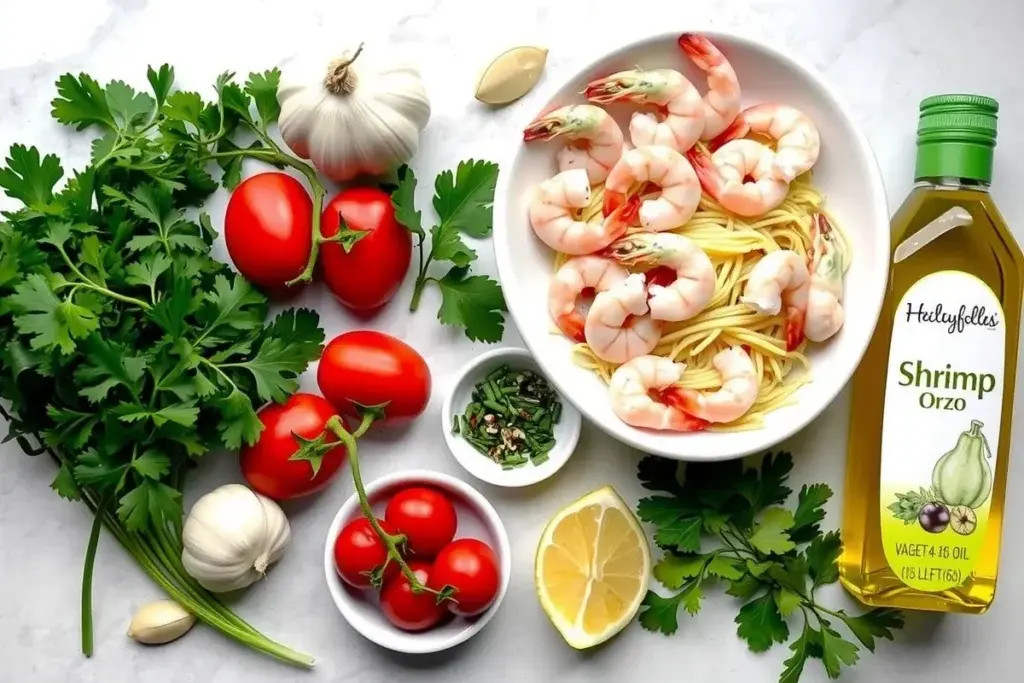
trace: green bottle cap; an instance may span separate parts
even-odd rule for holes
[[[950,94],[928,97],[921,102],[917,135],[917,153],[915,179],[948,177],[977,180],[987,183],[991,181],[994,152],[996,142],[998,102],[990,97],[965,94]]]

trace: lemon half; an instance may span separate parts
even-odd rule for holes
[[[538,597],[545,612],[568,644],[577,649],[589,648],[606,641],[623,629],[634,617],[646,593],[651,566],[650,550],[643,530],[629,507],[611,486],[606,486],[588,494],[565,507],[550,520],[542,534],[535,559],[535,579]]]

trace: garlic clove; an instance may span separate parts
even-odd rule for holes
[[[164,644],[175,640],[185,634],[195,624],[196,618],[177,603],[171,600],[160,600],[143,606],[135,613],[128,627],[127,635],[138,642],[146,644]]]
[[[500,55],[486,68],[479,81],[475,95],[476,99],[487,104],[496,105],[508,104],[524,96],[536,85],[544,68],[548,52],[545,48],[529,46],[520,46],[509,50]]]

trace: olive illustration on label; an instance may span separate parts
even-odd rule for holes
[[[965,506],[955,506],[950,511],[950,525],[954,532],[963,536],[967,536],[974,532],[977,526],[977,516],[972,508]]]
[[[988,461],[991,455],[987,442],[981,430],[983,423],[973,419],[969,430],[961,433],[954,449],[943,455],[935,465],[932,476],[933,489],[941,500],[951,507],[964,506],[974,509],[979,508],[989,497],[992,487],[992,471]]]
[[[922,507],[918,516],[918,520],[922,528],[926,531],[932,533],[939,533],[945,530],[950,522],[950,511],[944,504],[936,502],[931,502],[926,504]]]

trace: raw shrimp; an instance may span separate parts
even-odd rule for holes
[[[565,335],[577,342],[584,342],[585,315],[577,308],[577,298],[586,290],[592,290],[598,293],[605,291],[626,279],[630,273],[625,268],[609,258],[592,255],[585,255],[571,258],[561,266],[553,278],[549,288],[549,311],[552,318]]]
[[[829,221],[822,213],[813,215],[811,228],[812,244],[810,263],[810,285],[805,324],[805,335],[810,341],[819,342],[825,341],[837,332],[843,325],[845,316],[841,303],[842,298],[844,263],[846,255],[843,245],[835,237],[834,230]]]
[[[723,423],[735,421],[747,413],[757,398],[759,389],[755,366],[749,355],[738,345],[719,352],[713,357],[712,362],[721,375],[723,384],[721,388],[712,392],[705,392],[689,389],[679,389],[679,405],[682,410],[691,416],[714,423]]]
[[[714,150],[731,140],[745,137],[752,132],[773,138],[776,142],[775,170],[778,177],[789,182],[812,168],[818,158],[820,150],[820,134],[812,120],[799,110],[783,104],[767,103],[753,106],[743,111],[728,128],[708,145]]]
[[[657,344],[662,335],[661,323],[652,319],[648,312],[647,297],[644,274],[632,274],[620,283],[597,295],[586,318],[585,329],[585,338],[595,355],[608,362],[623,363],[638,356],[650,353]]]
[[[535,232],[542,241],[554,250],[571,255],[589,254],[600,250],[624,234],[630,223],[636,218],[640,205],[639,197],[633,197],[610,214],[602,219],[587,222],[576,219],[576,211],[589,205],[591,198],[591,188],[585,169],[575,169],[562,172],[540,184],[529,210],[530,220]]]
[[[748,277],[743,294],[739,300],[762,314],[778,315],[785,305],[787,351],[793,351],[802,343],[805,333],[805,320],[811,283],[805,257],[792,250],[779,250],[767,254],[755,264]]]
[[[684,153],[700,139],[704,128],[705,114],[703,101],[699,92],[680,72],[670,69],[657,69],[647,70],[633,69],[590,82],[583,93],[590,100],[601,104],[626,101],[642,105],[653,105],[658,108],[659,117],[649,113],[636,112],[629,123],[632,146],[663,145]]]
[[[690,416],[675,406],[655,400],[654,396],[660,397],[678,391],[674,386],[679,380],[687,365],[663,357],[650,355],[642,355],[627,362],[616,369],[610,380],[609,391],[613,412],[624,422],[635,427],[685,432],[703,430],[708,422]]]
[[[524,130],[524,141],[548,140],[565,135],[570,142],[557,153],[558,169],[564,171],[581,168],[586,170],[590,182],[596,184],[604,182],[611,168],[619,159],[623,150],[624,138],[621,130],[613,118],[601,107],[585,104],[564,106],[536,119]]]
[[[737,76],[732,66],[718,48],[702,35],[687,32],[679,37],[678,44],[694,64],[706,74],[709,90],[704,98],[705,120],[701,139],[709,140],[720,134],[733,122],[740,110],[741,94]]]
[[[604,252],[627,267],[647,270],[659,266],[667,266],[676,272],[676,280],[668,285],[649,284],[648,291],[651,316],[654,320],[681,321],[691,318],[701,312],[712,298],[715,289],[716,275],[714,267],[706,253],[690,239],[674,233],[636,233],[618,240],[610,245]]]
[[[604,215],[610,216],[627,202],[627,194],[635,184],[653,183],[661,188],[660,197],[645,199],[639,209],[640,224],[648,232],[658,232],[675,228],[685,224],[697,209],[701,193],[700,183],[693,168],[683,155],[670,147],[655,145],[627,150],[609,173],[605,186]]]
[[[689,151],[688,156],[704,189],[726,209],[738,215],[747,217],[760,216],[777,207],[784,201],[789,189],[789,183],[776,177],[774,173],[775,154],[770,148],[753,140],[741,139],[727,143],[711,155],[696,148]],[[753,182],[746,182],[747,177],[753,178]]]

